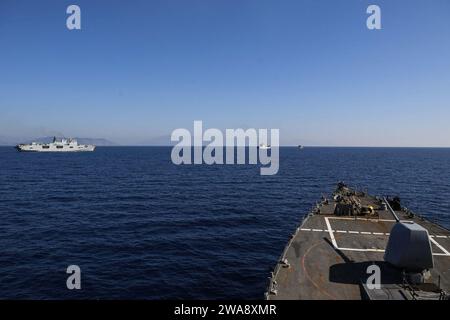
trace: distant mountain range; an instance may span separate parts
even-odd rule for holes
[[[24,138],[6,137],[0,136],[0,145],[7,146],[13,146],[22,143],[28,143],[35,142],[48,143],[52,142],[54,137],[43,137],[32,139],[34,138]],[[74,138],[81,144],[92,144],[96,146],[117,146],[118,144],[109,140],[101,138]]]
[[[172,146],[176,144],[176,142],[172,142],[171,140],[171,136],[169,135],[161,135],[163,136],[158,136],[147,139],[143,141],[140,141],[136,144],[138,145],[149,146]]]

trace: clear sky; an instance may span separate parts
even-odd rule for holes
[[[39,136],[60,133],[67,136],[106,138],[122,144],[145,144],[168,136],[176,127],[192,128],[194,120],[203,120],[205,127],[230,128],[279,128],[281,144],[357,146],[450,146],[450,0],[401,1],[359,0],[332,1],[314,0],[151,0],[147,1],[83,0],[0,0],[0,136]],[[66,29],[66,7],[74,3],[81,7],[82,31]],[[366,26],[368,4],[378,4],[382,11],[382,30],[369,31]]]

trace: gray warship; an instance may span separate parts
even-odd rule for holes
[[[402,206],[399,197],[376,197],[349,187],[340,181],[330,199],[323,196],[310,213],[305,216],[286,246],[270,277],[265,296],[266,300],[450,300],[450,231]]]

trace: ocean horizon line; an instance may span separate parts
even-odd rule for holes
[[[401,149],[450,149],[450,146],[340,146],[322,145],[280,145],[279,148],[299,148],[299,146],[303,148],[363,148],[367,148],[378,149],[382,148]],[[173,148],[175,145],[150,145],[128,144],[121,145],[117,144],[115,145],[100,145],[95,148],[109,148],[132,147],[158,147]],[[5,148],[14,147],[17,145],[9,144],[0,144],[0,147]],[[206,148],[206,145],[202,146]],[[244,146],[247,148],[250,146]]]

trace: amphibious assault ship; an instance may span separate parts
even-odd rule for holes
[[[95,150],[95,145],[86,145],[78,144],[78,141],[75,139],[67,139],[63,138],[58,140],[55,136],[52,143],[43,143],[33,142],[30,144],[20,144],[16,146],[16,150],[23,152],[91,152]]]
[[[338,183],[337,188],[329,199],[323,196],[310,213],[304,217],[302,222],[290,239],[269,279],[268,287],[264,297],[268,300],[324,299],[341,300],[450,300],[450,231],[443,227],[424,218],[401,206],[400,198],[381,198],[351,188],[342,183]]]

